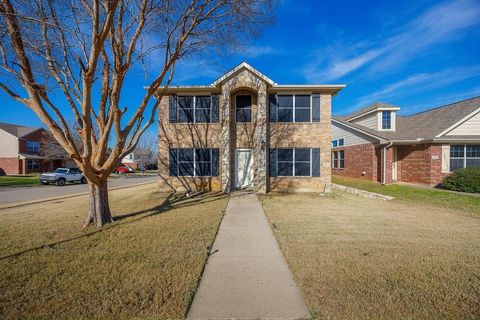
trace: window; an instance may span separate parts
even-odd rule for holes
[[[311,122],[311,95],[278,95],[278,99],[277,116],[278,122]]]
[[[480,167],[480,145],[450,145],[450,171],[452,172],[458,169],[470,167]]]
[[[391,129],[391,111],[382,111],[382,129],[387,129],[385,130]]]
[[[40,143],[36,141],[27,141],[27,152],[30,153],[39,153],[40,149]]]
[[[27,160],[27,169],[30,170],[38,170],[39,168],[39,164],[38,160]]]
[[[177,149],[170,149],[170,153],[175,153],[175,156],[170,158],[170,172],[175,176],[210,176],[217,175],[215,166],[217,165],[217,161],[213,161],[218,157],[218,149],[204,149],[182,148]]]
[[[345,142],[345,139],[343,138],[338,139],[332,140],[332,146],[333,148],[338,147],[344,146]]]
[[[290,149],[279,148],[277,151],[277,176],[311,176],[311,148],[304,148]]]
[[[182,123],[207,123],[211,121],[211,96],[178,96],[178,122]]]
[[[251,122],[252,110],[252,96],[250,95],[237,95],[236,98],[236,122]]]
[[[332,152],[332,168],[340,169],[344,169],[345,167],[345,161],[344,150],[340,150],[342,151],[336,151]]]

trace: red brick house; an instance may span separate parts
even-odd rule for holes
[[[441,183],[443,179],[456,169],[468,167],[480,167],[480,97],[474,98],[443,106],[408,116],[398,116],[399,107],[381,103],[376,103],[347,116],[332,116],[332,174],[337,175],[361,178],[384,183],[401,182],[424,184],[433,186]]]
[[[4,174],[11,175],[24,175],[30,173],[51,171],[58,167],[65,166],[66,162],[65,158],[53,159],[45,157],[43,150],[48,144],[44,143],[45,133],[44,128],[20,126],[14,124],[0,123],[0,175]]]

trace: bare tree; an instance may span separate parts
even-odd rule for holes
[[[89,181],[90,191],[90,206],[85,225],[94,223],[99,227],[112,221],[108,200],[107,179],[123,157],[133,151],[145,130],[154,122],[156,110],[162,95],[156,100],[153,94],[161,87],[168,87],[173,77],[175,64],[187,54],[224,45],[236,46],[252,36],[257,35],[261,26],[270,21],[270,0],[47,0],[0,0],[0,63],[5,75],[0,81],[0,88],[12,98],[33,110],[66,152],[77,164]],[[130,115],[122,102],[127,74],[149,64],[149,59],[153,54],[161,57],[158,69],[138,104],[131,107]],[[76,144],[68,122],[64,106],[69,106],[81,140],[81,147]]]
[[[146,168],[157,163],[158,159],[158,145],[157,140],[154,135],[144,134],[141,139],[140,139],[134,152],[135,158],[140,168]]]

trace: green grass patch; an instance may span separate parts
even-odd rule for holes
[[[15,186],[36,186],[40,185],[39,175],[33,175],[31,176],[0,176],[0,187]]]
[[[455,209],[461,209],[480,213],[480,197],[449,192],[442,190],[437,190],[399,184],[383,185],[379,183],[360,179],[346,177],[332,176],[332,182],[338,184],[346,186],[395,197],[396,199],[401,200],[421,202],[430,205],[441,207],[447,207]]]
[[[173,197],[155,191],[154,184],[110,191],[110,203],[115,222],[100,230],[90,227],[85,230],[81,229],[87,211],[88,197],[81,196],[14,208],[0,210],[0,319],[180,319],[184,317],[198,285],[207,256],[207,247],[212,244],[228,200],[227,196],[207,194],[189,198]]]

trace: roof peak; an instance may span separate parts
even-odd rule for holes
[[[274,81],[256,69],[246,62],[242,62],[236,66],[225,73],[216,80],[213,83],[214,86],[217,86],[232,75],[238,72],[243,69],[247,69],[248,70],[269,84],[272,85],[276,84]]]
[[[375,102],[371,104],[354,112],[349,115],[345,116],[347,121],[358,117],[369,113],[379,109],[386,108],[398,110],[400,110],[400,108],[401,107],[382,102]]]

